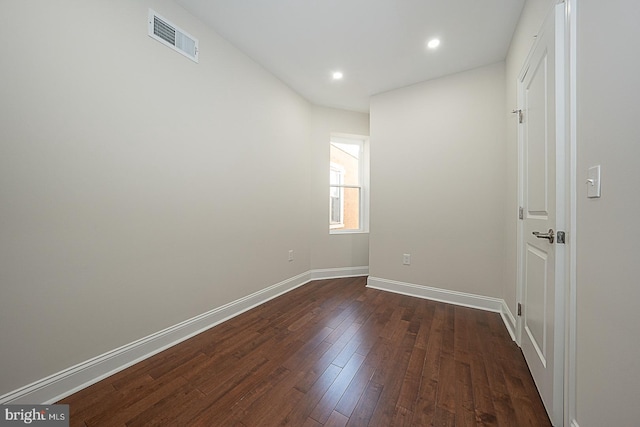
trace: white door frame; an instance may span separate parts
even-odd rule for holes
[[[556,230],[565,231],[569,237],[564,245],[556,244],[555,296],[553,410],[549,417],[554,425],[565,425],[565,405],[572,400],[564,398],[567,391],[565,376],[566,362],[565,357],[565,349],[572,346],[567,346],[568,330],[566,326],[572,324],[571,319],[567,319],[566,314],[571,311],[567,308],[570,278],[576,277],[570,261],[574,255],[575,239],[571,238],[573,233],[575,210],[570,201],[575,185],[575,153],[567,137],[569,120],[566,103],[568,87],[567,59],[568,35],[566,22],[569,3],[559,2],[549,12],[547,18],[554,14],[555,21],[556,105]],[[518,304],[523,302],[524,272],[524,232],[523,221],[518,221],[517,240],[517,280],[516,297]],[[524,169],[523,132],[522,126],[518,126],[518,202],[520,207],[524,207]],[[535,41],[518,76],[518,110],[522,110],[524,95],[521,83],[528,69],[527,65],[537,44]],[[518,316],[516,320],[516,342],[521,347],[523,324],[522,317]]]
[[[568,163],[567,178],[568,189],[567,200],[568,204],[567,221],[567,259],[566,291],[565,356],[564,400],[564,426],[577,427],[576,400],[577,375],[576,366],[576,332],[577,313],[576,286],[577,258],[576,253],[577,231],[577,190],[578,186],[577,177],[577,97],[576,93],[577,81],[576,34],[577,15],[576,11],[578,0],[565,0],[565,62],[566,66],[565,75],[567,103],[566,126],[567,159]]]

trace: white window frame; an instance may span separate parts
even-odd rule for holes
[[[359,189],[359,229],[342,229],[343,224],[333,226],[329,223],[329,230],[330,234],[346,234],[369,233],[369,193],[368,189],[369,185],[369,140],[368,136],[332,133],[329,146],[333,143],[342,143],[355,145],[359,146],[359,185],[341,185],[341,199],[344,204],[344,195],[343,197],[344,188],[355,188]],[[336,166],[341,167],[331,162],[330,171]],[[344,222],[344,212],[341,212],[341,217]],[[333,185],[329,181],[330,191]],[[331,212],[329,212],[329,221],[331,217]],[[340,209],[345,209],[343,204]],[[331,205],[329,205],[329,210],[331,209]]]

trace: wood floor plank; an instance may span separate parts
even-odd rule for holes
[[[350,360],[346,363],[344,367],[331,385],[314,408],[310,415],[311,417],[324,424],[333,412],[335,407],[341,398],[350,383],[364,361],[365,357],[356,353],[354,353]]]
[[[443,407],[436,407],[436,409],[432,426],[445,427],[455,427],[456,425],[455,414],[449,411]],[[465,426],[465,424],[460,423],[461,426]]]
[[[444,310],[444,320],[442,332],[443,343],[442,346],[442,352],[453,357],[455,352],[455,312],[457,307],[450,305],[445,305]]]
[[[240,417],[239,421],[248,426],[258,426],[262,425],[269,426],[274,426],[281,425],[294,408],[298,406],[306,395],[290,385],[295,382],[295,374],[289,374],[289,381],[283,379],[282,386],[275,384],[268,392],[264,394],[246,409],[244,416]]]
[[[64,402],[73,408],[74,416],[71,424],[78,425],[84,425],[84,419],[88,418],[94,414],[96,405],[100,405],[104,402],[116,396],[116,390],[110,382],[102,381],[96,384],[78,392],[66,398]]]
[[[408,365],[402,383],[396,406],[412,413],[414,410],[421,384],[422,373],[426,356],[426,350],[415,346],[412,351]]]
[[[483,362],[486,370],[495,410],[495,415],[500,426],[518,427],[516,411],[513,404],[512,398],[509,394],[506,384],[503,369],[503,365],[500,361],[499,357],[500,353],[495,350],[502,350],[501,346],[496,347],[495,336],[495,332],[488,324],[484,332],[482,341],[483,351]]]
[[[345,416],[350,417],[365,391],[375,371],[380,364],[387,356],[391,349],[388,341],[379,338],[371,350],[366,356],[363,364],[354,377],[338,402],[335,409]]]
[[[317,347],[317,351],[301,364],[294,368],[300,370],[304,373],[295,385],[297,389],[304,393],[308,391],[322,374],[331,364],[331,362],[335,357],[339,350],[330,343],[324,341]]]
[[[424,366],[423,366],[420,389],[417,398],[413,416],[413,425],[431,425],[435,416],[436,397],[440,375],[440,360],[442,351],[443,331],[444,316],[445,309],[444,305],[439,305],[435,308],[428,341],[426,346]]]
[[[136,394],[136,398],[128,399],[127,404],[121,406],[116,410],[101,413],[84,421],[89,426],[123,425],[127,422],[156,404],[161,404],[172,400],[167,398],[186,392],[190,388],[185,380],[181,378],[176,378],[168,382],[154,384],[153,391],[144,389],[140,389]],[[163,406],[163,411],[166,407],[167,406]]]
[[[500,315],[366,288],[365,277],[314,281],[233,318],[62,400],[70,406],[71,426],[230,426],[245,427],[282,425],[316,427],[325,426],[550,426],[549,421],[520,349],[511,341]]]
[[[274,384],[277,384],[291,372],[286,369],[282,368],[277,368],[266,375],[262,373],[255,375],[254,381],[245,381],[221,394],[214,395],[215,400],[210,404],[185,419],[181,425],[205,426],[210,425],[214,421],[220,425],[225,425],[229,423],[229,419],[232,419],[239,414],[244,415],[251,404],[262,397],[271,390]],[[221,416],[226,414],[227,418]],[[270,370],[266,368],[265,372]]]
[[[413,321],[420,325],[416,333],[416,341],[415,346],[418,348],[425,349],[428,341],[432,321],[435,310],[436,304],[430,301],[424,301],[418,306]]]
[[[456,387],[455,376],[455,360],[447,355],[443,354],[440,358],[440,369],[438,379],[438,385],[436,403],[436,409],[440,408],[455,414],[456,406],[456,396],[455,391]]]
[[[322,427],[322,424],[319,423],[311,418],[307,418],[307,419],[303,425],[301,426],[304,427]]]
[[[289,369],[296,369],[301,364],[302,364],[310,358],[319,353],[322,354],[332,345],[325,342],[326,337],[334,330],[328,327],[324,327],[314,335],[307,339],[297,352],[293,353],[290,357],[283,362],[283,366]],[[326,347],[323,352],[321,349],[324,342]]]
[[[483,336],[477,333],[469,335],[470,343],[470,350],[473,356],[471,357],[470,367],[472,382],[473,395],[475,407],[476,423],[480,426],[497,426],[498,424],[488,379],[487,372],[483,358],[483,348],[482,344]],[[478,310],[474,314],[474,323],[477,325],[482,325],[483,313]]]
[[[382,383],[385,385],[373,415],[375,421],[372,425],[384,426],[385,427],[391,425],[398,412],[398,402],[412,353],[413,347],[415,343],[416,335],[409,333],[407,329],[409,322],[401,321],[405,325],[400,332],[404,335],[400,344],[396,347],[392,357],[392,364],[384,367],[390,367],[384,373],[382,368],[379,371],[383,378]]]
[[[310,417],[318,421],[322,424],[318,418],[312,416],[312,412],[330,388],[335,382],[337,377],[342,373],[343,369],[335,365],[331,364],[305,394],[303,400],[288,413],[281,425],[298,426],[302,424],[306,419]]]
[[[173,414],[180,411],[188,410],[190,406],[194,406],[198,403],[203,401],[207,397],[197,389],[186,388],[179,390],[166,396],[156,403],[145,410],[138,413],[132,418],[126,422],[126,427],[131,427],[164,426],[171,424]]]
[[[412,426],[413,411],[412,411],[400,406],[397,406],[393,417],[388,425],[388,426],[393,427],[402,427],[406,426],[407,427]]]
[[[475,405],[474,400],[470,365],[461,361],[455,361],[455,376],[456,380],[455,385],[455,419],[457,424],[462,425],[467,425],[471,426],[476,423],[475,410]]]
[[[316,380],[319,376],[341,353],[350,341],[354,334],[361,325],[357,325],[353,328],[349,327],[335,328],[343,333],[340,335],[330,334],[323,342],[324,345],[329,345],[328,349],[322,353],[320,358],[316,359],[314,363],[306,369],[306,372],[303,378],[296,386],[297,389],[304,391],[308,389]]]
[[[379,399],[384,387],[383,385],[370,381],[367,386],[351,416],[349,418],[348,426],[368,426]]]
[[[248,380],[269,363],[269,360],[260,353],[255,353],[239,361],[235,359],[231,359],[232,363],[216,366],[204,375],[191,380],[191,384],[205,394],[213,397],[223,395],[237,387],[240,384]]]
[[[349,418],[343,415],[336,411],[334,411],[328,419],[326,423],[324,423],[324,427],[344,427],[348,424]]]

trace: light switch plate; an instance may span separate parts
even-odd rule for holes
[[[409,254],[403,254],[403,265],[410,265],[411,263],[411,255]]]
[[[587,194],[588,198],[597,198],[601,197],[601,178],[600,165],[589,167],[588,171],[587,182],[588,190]]]

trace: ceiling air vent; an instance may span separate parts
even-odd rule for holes
[[[182,30],[158,14],[150,8],[149,12],[148,31],[149,36],[170,47],[176,51],[186,56],[196,62],[198,62],[198,40]]]

